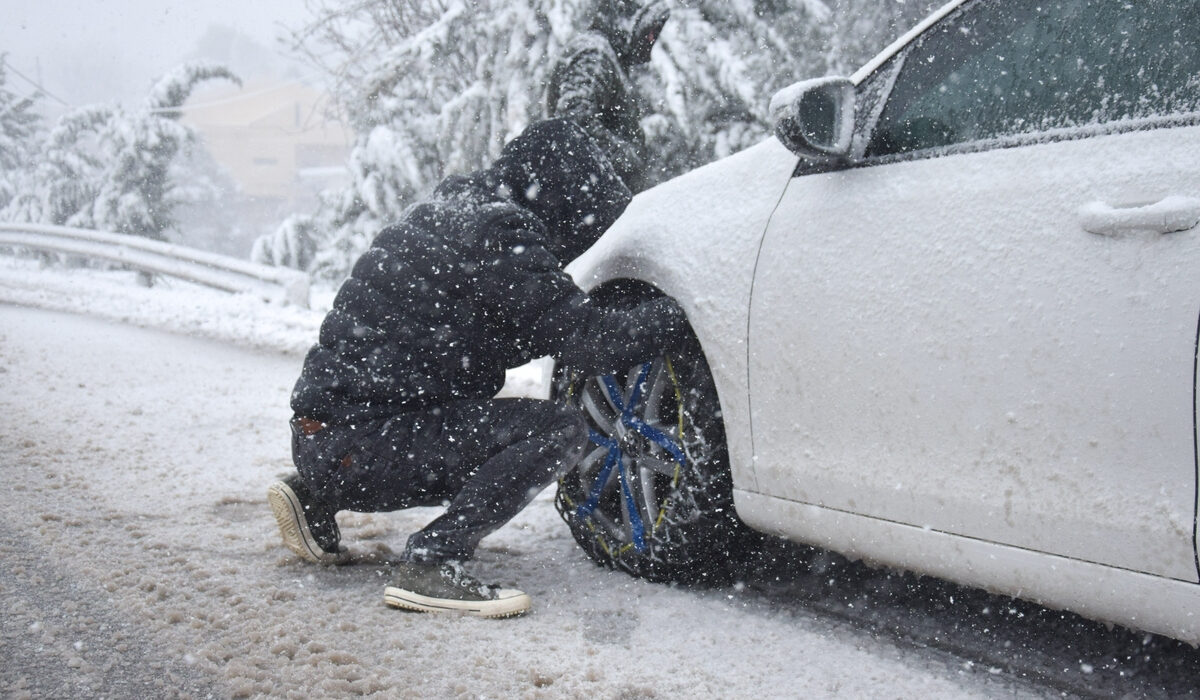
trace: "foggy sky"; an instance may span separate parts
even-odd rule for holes
[[[143,99],[155,78],[179,64],[196,49],[199,39],[216,24],[246,35],[273,53],[283,53],[277,38],[285,34],[283,27],[300,27],[308,15],[301,0],[0,0],[0,49],[13,69],[42,84],[48,92],[72,106],[117,100],[127,103]],[[10,74],[8,88],[20,95],[30,94],[34,88],[17,75]],[[55,112],[65,108],[57,99],[45,98],[46,107]]]

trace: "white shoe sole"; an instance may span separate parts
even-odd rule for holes
[[[531,598],[521,591],[509,590],[501,590],[497,592],[498,598],[486,601],[463,601],[431,597],[389,585],[384,592],[385,603],[392,607],[421,612],[446,613],[453,612],[487,618],[500,618],[518,615],[527,612],[531,607]]]
[[[285,546],[303,559],[315,563],[330,565],[345,563],[348,554],[344,549],[335,554],[331,554],[323,550],[312,535],[304,514],[303,508],[294,491],[283,482],[276,482],[269,487],[267,497],[281,534]]]

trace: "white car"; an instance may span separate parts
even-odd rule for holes
[[[745,525],[858,558],[928,574],[1200,644],[1200,561],[1197,556],[1197,351],[1200,311],[1200,6],[1192,0],[961,0],[947,4],[852,76],[802,82],[776,95],[777,137],[641,194],[603,240],[571,266],[572,275],[602,303],[619,304],[662,293],[681,301],[695,333],[693,347],[620,375],[585,379],[559,367],[557,391],[584,407],[592,424],[592,451],[560,484],[558,503],[578,540],[596,560],[656,580],[723,575]]]

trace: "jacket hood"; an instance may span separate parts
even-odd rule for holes
[[[552,119],[531,124],[522,134],[505,146],[493,169],[508,189],[513,202],[534,214],[546,226],[549,251],[565,264],[582,254],[614,223],[633,197],[607,159],[587,134],[573,122],[565,119]]]

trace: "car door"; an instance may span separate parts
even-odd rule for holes
[[[1200,8],[1190,0],[1138,3],[1090,0],[965,3],[859,85],[860,130],[853,165],[797,172],[767,227],[755,276],[749,328],[749,375],[756,491],[815,506],[1190,581],[1196,581],[1195,370],[1200,293],[1200,51]]]

